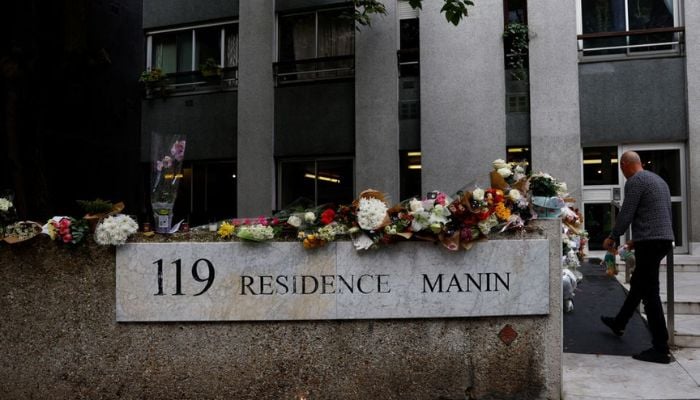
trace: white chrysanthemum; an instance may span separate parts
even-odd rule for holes
[[[512,189],[508,192],[508,196],[511,201],[516,202],[522,197],[520,192],[516,189]]]
[[[413,198],[409,203],[410,212],[412,213],[419,212],[423,212],[424,210],[422,201],[421,201],[417,199]]]
[[[511,170],[512,169],[505,167],[507,168],[501,168],[497,170],[498,174],[500,175],[504,178],[508,178],[509,177],[513,174]]]
[[[103,220],[97,227],[95,231],[95,239],[98,244],[105,245],[121,245],[125,243],[129,236],[137,232],[138,228],[138,224],[129,216],[120,214],[115,216],[110,216]]]
[[[380,227],[384,221],[387,214],[386,215],[388,209],[385,203],[380,200],[373,198],[361,198],[360,200],[359,209],[357,213],[358,223],[361,228],[367,230],[374,230]]]
[[[558,194],[562,195],[567,193],[568,191],[567,184],[564,182],[559,182],[557,185],[557,190]]]
[[[517,165],[514,170],[515,173],[518,174],[525,174],[526,171],[525,170],[522,166],[518,165]]]
[[[472,192],[472,198],[477,201],[482,201],[484,200],[485,192],[483,189],[477,188]]]
[[[305,222],[309,223],[313,223],[316,219],[316,215],[312,212],[306,212],[304,216],[304,218]]]
[[[498,159],[493,161],[493,166],[495,170],[497,170],[505,168],[510,169],[509,166],[509,164],[505,161],[501,159]]]
[[[9,210],[13,205],[10,201],[4,198],[0,198],[0,211],[5,212]]]
[[[296,228],[298,228],[301,224],[302,222],[300,217],[296,215],[293,215],[288,218],[287,223],[292,226]]]

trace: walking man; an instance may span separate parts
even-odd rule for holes
[[[671,361],[668,343],[668,333],[659,292],[659,268],[660,262],[672,247],[674,236],[672,226],[670,190],[664,180],[654,173],[644,170],[639,156],[636,152],[628,151],[622,155],[619,165],[627,181],[624,188],[625,198],[614,227],[608,238],[603,242],[603,247],[608,250],[615,248],[615,238],[623,235],[631,224],[636,253],[637,264],[630,282],[630,290],[623,305],[615,317],[601,316],[602,322],[618,336],[622,336],[626,325],[641,302],[643,302],[652,338],[653,347],[633,356],[636,360],[667,364]]]

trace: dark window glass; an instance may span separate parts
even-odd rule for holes
[[[422,197],[421,184],[421,155],[420,151],[402,151],[400,155],[400,192],[401,200],[409,199],[413,197],[420,198]]]
[[[354,193],[353,176],[353,165],[352,160],[331,160],[327,161],[319,161],[317,164],[317,178],[316,182],[317,188],[317,205],[328,203],[341,204],[347,204],[352,202]]]
[[[506,22],[512,22],[527,23],[526,4],[526,0],[504,0]]]
[[[618,170],[617,147],[589,147],[583,149],[583,159],[584,185],[617,185],[619,174]]]
[[[283,16],[279,17],[279,61],[291,61],[316,58],[315,27],[315,13],[301,15]]]
[[[528,164],[527,171],[530,171],[531,159],[531,153],[529,147],[517,146],[508,146],[507,149],[506,162],[527,162]]]
[[[679,150],[668,149],[670,150],[659,150],[637,151],[642,162],[644,168],[653,172],[662,177],[666,182],[669,187],[672,196],[682,196],[682,189],[680,165],[680,154]]]
[[[216,65],[221,65],[221,27],[211,27],[207,28],[197,29],[195,33],[196,39],[196,52],[195,63],[201,70],[203,63],[212,62]]]
[[[354,54],[354,27],[353,20],[346,17],[346,10],[332,10],[328,11],[318,12],[318,48],[317,57],[328,57]]]
[[[211,162],[206,167],[206,213],[209,219],[218,220],[226,219],[235,216],[237,207],[236,184],[236,170],[235,163],[231,162]]]
[[[225,26],[225,67],[233,67],[238,65],[238,46],[239,42],[238,29],[238,24]]]
[[[347,204],[353,200],[354,188],[354,172],[352,159],[343,159],[339,160],[328,160],[284,161],[280,163],[280,208],[283,209],[297,206],[306,207],[328,203]]]
[[[612,229],[613,220],[612,205],[608,203],[600,204],[593,204],[587,203],[585,205],[584,226],[589,235],[589,239],[588,246],[590,250],[604,250],[602,245],[604,240]]]

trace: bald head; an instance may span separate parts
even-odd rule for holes
[[[625,177],[629,178],[635,174],[643,169],[643,168],[639,154],[633,151],[627,151],[621,156],[620,161],[620,167]]]

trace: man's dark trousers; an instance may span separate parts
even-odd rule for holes
[[[668,253],[672,245],[672,241],[660,240],[650,240],[648,241],[634,241],[636,266],[630,282],[630,290],[622,307],[615,319],[615,324],[619,327],[624,328],[641,302],[643,302],[648,323],[652,336],[652,346],[661,353],[668,353],[668,333],[659,292],[659,270],[660,262]]]

